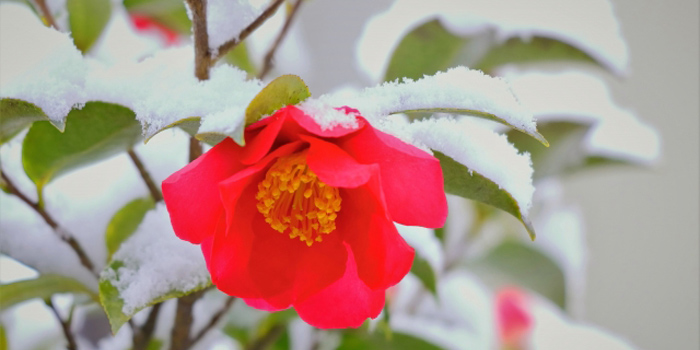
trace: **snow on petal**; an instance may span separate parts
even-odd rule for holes
[[[40,107],[52,121],[60,123],[73,107],[79,106],[88,100],[84,89],[85,79],[88,67],[69,35],[44,26],[39,19],[27,6],[11,3],[1,3],[0,8],[0,61],[0,96],[20,99],[30,102]]]
[[[505,70],[504,73],[511,83],[513,90],[523,104],[535,114],[540,121],[572,120],[570,121],[596,122],[593,130],[589,133],[585,142],[586,151],[591,155],[619,158],[642,164],[652,164],[660,154],[660,137],[655,129],[648,124],[638,119],[632,112],[616,105],[612,100],[609,90],[603,80],[591,75],[574,72],[556,74],[536,73],[521,73],[516,70]]]
[[[107,278],[118,290],[124,302],[123,310],[124,314],[131,314],[138,309],[146,306],[150,302],[170,292],[177,291],[188,291],[208,283],[209,276],[204,259],[198,247],[178,239],[173,232],[165,205],[161,203],[157,205],[155,210],[148,212],[138,229],[121,247],[112,259],[123,262],[123,266],[115,270],[107,270],[103,274],[103,278]]]
[[[353,96],[346,91],[337,95],[324,95],[320,99],[332,105],[348,105],[359,110],[363,116],[372,122],[376,122],[382,117],[395,113],[408,110],[444,108],[474,110],[495,115],[516,127],[530,133],[536,133],[536,125],[531,113],[522,106],[513,94],[508,83],[503,79],[491,77],[479,71],[461,67],[457,67],[418,80],[406,79],[401,82],[387,82],[375,87],[367,88]]]
[[[526,217],[531,204],[534,191],[532,180],[533,171],[529,154],[521,154],[513,145],[509,143],[505,135],[498,134],[485,126],[477,120],[462,118],[458,120],[450,118],[434,118],[414,122],[406,127],[416,143],[421,143],[431,149],[441,152],[470,169],[489,179],[511,195],[519,205],[521,213]]]
[[[432,19],[439,19],[450,32],[464,36],[481,33],[491,29],[495,31],[497,40],[504,41],[515,36],[525,39],[535,36],[544,36],[560,40],[582,49],[596,59],[602,62],[617,74],[624,74],[628,68],[629,54],[611,4],[606,0],[595,0],[583,2],[572,0],[540,0],[525,2],[514,0],[494,2],[472,0],[457,2],[449,0],[440,0],[428,2],[417,0],[397,0],[388,10],[373,17],[368,23],[358,43],[357,53],[361,68],[375,81],[379,81],[386,70],[390,56],[402,38],[416,27]]]

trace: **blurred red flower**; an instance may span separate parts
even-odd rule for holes
[[[496,321],[501,343],[506,347],[516,349],[524,346],[533,327],[533,321],[530,309],[530,302],[527,295],[517,287],[508,287],[499,291],[496,297]]]
[[[398,233],[393,222],[434,228],[443,226],[447,213],[442,173],[438,160],[427,153],[375,129],[363,117],[356,116],[356,126],[322,129],[315,120],[294,106],[287,106],[273,115],[247,127],[245,134],[247,145],[241,147],[228,138],[163,182],[163,192],[174,230],[179,238],[201,246],[213,282],[222,292],[242,298],[251,306],[270,311],[294,307],[302,319],[314,326],[322,328],[358,327],[369,317],[376,318],[384,305],[386,288],[398,283],[410,270],[415,252]],[[356,110],[344,107],[341,112],[359,114]]]

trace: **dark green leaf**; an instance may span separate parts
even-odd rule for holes
[[[151,197],[145,197],[136,199],[130,202],[118,211],[112,218],[107,227],[105,237],[105,243],[107,248],[108,256],[107,261],[109,262],[112,256],[119,248],[122,242],[132,235],[141,223],[147,212],[155,207],[155,203]]]
[[[493,286],[500,287],[511,285],[519,285],[532,290],[551,300],[562,308],[566,308],[566,287],[565,276],[557,264],[550,258],[529,245],[514,241],[507,241],[502,243],[482,258],[468,264],[468,268],[479,275],[482,279]]]
[[[453,66],[457,59],[459,53],[466,44],[467,40],[456,36],[450,33],[442,26],[438,20],[433,20],[418,27],[406,35],[401,41],[392,54],[384,79],[386,81],[392,81],[398,78],[420,79],[425,75],[432,75],[439,71],[443,71]]]
[[[128,149],[141,138],[141,127],[132,111],[122,106],[101,102],[88,102],[81,110],[74,109],[67,116],[65,133],[61,133],[47,121],[38,121],[33,124],[23,142],[22,159],[25,171],[29,177],[36,185],[40,194],[44,186],[58,176],[71,170],[106,158]]]
[[[4,98],[0,100],[0,144],[7,142],[24,129],[30,126],[33,122],[43,120],[48,120],[46,114],[37,106],[28,102],[16,99],[8,98]]]
[[[434,151],[435,157],[439,159],[442,168],[444,180],[444,187],[446,192],[487,204],[507,212],[515,217],[522,222],[533,240],[535,237],[535,231],[528,219],[523,214],[518,204],[510,194],[492,181],[476,172],[469,169],[463,165],[449,157],[437,151]]]
[[[391,339],[387,339],[384,332],[376,332],[372,334],[364,334],[360,332],[345,332],[343,336],[340,346],[336,349],[341,350],[404,350],[408,349],[415,350],[439,350],[441,348],[415,336],[397,332],[391,332]]]
[[[415,255],[411,271],[421,282],[425,288],[429,291],[435,296],[437,296],[436,274],[433,268],[426,260],[419,256]]]
[[[111,0],[67,0],[66,5],[69,15],[69,27],[76,47],[84,53],[87,52],[100,36],[109,21],[111,14]]]
[[[246,109],[246,126],[258,121],[263,116],[272,114],[277,110],[285,106],[298,104],[311,96],[307,86],[302,79],[295,75],[283,75],[273,80],[257,94]]]
[[[24,280],[7,284],[0,285],[0,310],[4,310],[18,303],[35,298],[48,299],[54,294],[59,293],[78,293],[85,294],[97,301],[98,297],[95,293],[81,283],[74,279],[58,275],[42,275],[34,279]]]
[[[177,298],[199,291],[210,286],[210,282],[196,287],[187,291],[172,291],[164,294],[150,301],[142,307],[135,310],[130,314],[125,314],[123,311],[124,302],[119,293],[118,289],[114,286],[110,280],[103,277],[99,282],[99,299],[108,317],[113,334],[116,334],[123,324],[132,318],[136,313],[145,308],[170,299]],[[116,271],[124,265],[121,261],[115,260],[106,268]]]
[[[518,64],[567,61],[590,63],[596,64],[605,67],[601,62],[598,62],[582,50],[576,47],[555,39],[540,36],[536,36],[531,38],[525,39],[518,37],[511,38],[500,44],[494,44],[483,58],[473,67],[489,74],[493,69],[506,64]]]
[[[181,34],[190,34],[191,30],[191,22],[187,15],[184,1],[180,0],[124,0],[124,5],[129,13],[143,15],[168,28]]]

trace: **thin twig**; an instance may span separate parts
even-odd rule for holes
[[[67,243],[75,252],[77,254],[81,264],[90,271],[93,275],[98,276],[95,270],[94,265],[80,244],[71,234],[61,227],[59,225],[42,206],[37,203],[32,201],[18,189],[5,173],[0,171],[0,175],[5,182],[8,190],[10,193],[16,196],[28,205],[39,214],[50,227],[56,232],[60,239]]]
[[[261,350],[266,349],[273,344],[276,339],[283,333],[286,328],[284,324],[278,323],[273,326],[267,333],[257,339],[246,348],[248,350]]]
[[[264,58],[263,67],[258,77],[259,79],[263,79],[267,74],[272,67],[272,62],[276,51],[286,36],[288,32],[292,22],[303,0],[296,0],[290,12],[287,16],[286,20],[281,30],[275,40],[275,41],[268,51]]]
[[[133,350],[143,350],[147,349],[149,343],[152,337],[156,322],[162,303],[158,303],[152,307],[147,319],[144,323],[140,328],[134,328],[133,345]]]
[[[270,4],[252,23],[242,30],[238,37],[230,40],[219,46],[213,56],[212,63],[225,56],[227,52],[234,48],[241,42],[244,40],[272,16],[284,1],[285,0],[273,0]]]
[[[45,0],[35,0],[36,3],[42,16],[48,25],[52,27],[57,30],[60,30],[57,25],[53,16],[50,10],[46,4]]]
[[[68,321],[63,320],[57,309],[50,298],[46,299],[46,303],[52,311],[60,325],[64,334],[67,343],[66,348],[69,350],[77,350],[77,345],[73,336],[70,329],[70,317]]]
[[[192,323],[193,323],[193,304],[209,289],[205,289],[182,297],[177,300],[177,306],[175,318],[175,323],[172,329],[171,336],[171,343],[170,350],[181,350],[188,349],[190,345],[189,340],[189,335]]]
[[[155,202],[159,202],[163,200],[162,194],[146,169],[143,163],[137,155],[133,149],[129,149],[127,153],[139,172],[140,175],[144,181],[149,191],[151,196]]]
[[[190,340],[189,344],[193,345],[203,338],[204,335],[216,325],[219,321],[226,313],[233,304],[236,299],[235,297],[229,297],[225,303],[219,311],[213,315],[208,324],[197,333],[197,335]]]
[[[207,28],[207,15],[206,11],[207,7],[207,0],[186,0],[192,15],[192,25],[194,38],[195,60],[195,76],[200,80],[209,80],[209,70],[213,63],[211,59],[211,54],[209,48],[209,42]]]

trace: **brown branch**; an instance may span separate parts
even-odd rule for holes
[[[198,157],[202,155],[203,151],[201,142],[194,137],[191,137],[189,143],[189,161],[191,162],[198,158]]]
[[[217,48],[216,53],[213,57],[212,62],[215,62],[224,56],[229,51],[237,46],[237,45],[244,40],[272,16],[284,1],[285,0],[273,0],[267,8],[249,25],[241,31],[237,38],[234,38],[226,42]]]
[[[33,202],[17,188],[4,172],[0,171],[0,175],[6,184],[8,192],[16,196],[28,205],[41,216],[48,225],[56,232],[60,239],[67,243],[75,252],[77,254],[81,264],[90,271],[93,275],[98,276],[95,270],[94,265],[78,241],[67,231],[61,227],[39,203]]]
[[[273,344],[276,339],[283,333],[286,327],[283,323],[278,323],[273,326],[267,333],[258,338],[245,349],[248,350],[261,350],[266,349]]]
[[[194,38],[195,60],[195,76],[200,80],[209,80],[209,70],[213,63],[211,57],[211,53],[209,49],[209,42],[207,28],[207,13],[206,15],[207,0],[186,0],[192,15],[192,25]]]
[[[133,350],[143,350],[147,349],[149,343],[152,337],[155,326],[162,303],[158,303],[152,307],[147,319],[140,328],[131,327],[134,329],[133,344]]]
[[[194,304],[208,289],[205,289],[198,291],[182,297],[177,300],[177,306],[175,318],[175,323],[172,329],[171,336],[171,343],[170,350],[183,350],[188,349],[190,345],[189,340],[189,335],[192,323],[193,323],[193,314],[192,312]]]
[[[57,309],[50,298],[45,300],[47,305],[52,311],[55,316],[61,327],[67,343],[66,349],[71,350],[77,350],[77,344],[70,329],[70,323],[71,317],[67,320],[63,320]]]
[[[287,16],[286,20],[280,32],[276,38],[275,41],[268,51],[264,58],[263,67],[258,77],[259,79],[263,79],[267,74],[272,67],[272,62],[276,51],[286,36],[288,32],[292,22],[303,0],[296,0],[290,12]]]
[[[136,167],[140,175],[144,181],[149,191],[151,196],[155,202],[159,202],[163,200],[162,194],[146,169],[143,163],[137,155],[133,149],[129,149],[127,153],[132,161]]]
[[[229,297],[225,303],[219,311],[213,315],[208,324],[197,333],[197,335],[190,340],[189,344],[193,345],[203,338],[204,335],[216,325],[219,321],[226,313],[233,304],[236,299],[235,297]]]
[[[46,4],[45,0],[35,0],[35,4],[36,3],[43,18],[47,24],[57,30],[60,30],[57,25],[53,16],[50,10]]]

